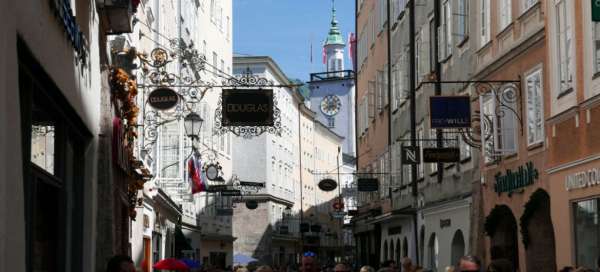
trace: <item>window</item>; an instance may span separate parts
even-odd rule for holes
[[[459,136],[458,139],[459,139],[460,155],[460,160],[463,161],[468,160],[470,157],[471,159],[471,146],[464,141],[463,137]]]
[[[215,0],[211,0],[210,9],[210,14],[211,22],[214,22],[215,16]]]
[[[444,57],[445,58],[450,56],[452,52],[452,34],[453,36],[452,27],[452,8],[450,3],[452,2],[446,0],[443,4],[442,9],[443,14],[442,17],[442,26],[444,33],[444,50],[445,50],[443,55]]]
[[[485,118],[494,122],[494,99],[492,94],[485,94],[480,97],[481,116],[481,121]],[[494,147],[494,139],[486,137],[483,141],[482,150],[484,157],[484,162],[489,163],[493,162],[493,158],[491,155],[490,151],[493,151]],[[480,135],[486,135],[484,130],[483,132],[484,126],[481,127],[482,130]]]
[[[227,72],[225,70],[225,63],[223,59],[221,59],[220,62],[220,71],[223,73]]]
[[[203,53],[203,57],[206,58],[207,56],[207,44],[206,40],[203,40],[203,48],[202,46]]]
[[[433,44],[435,41],[435,36],[437,29],[435,25],[435,18],[431,17],[429,21],[429,42],[430,40],[429,48],[429,52],[430,59],[429,57],[430,62],[429,64],[430,68],[430,72],[433,72],[435,70],[435,66],[437,62],[437,60],[435,57],[435,52],[433,52],[436,48],[435,44]],[[439,56],[438,54],[438,59],[441,58],[440,54]]]
[[[172,179],[180,177],[179,172],[179,167],[180,163],[179,152],[180,149],[179,142],[180,131],[178,122],[171,122],[162,126],[159,141],[160,145],[161,169],[161,173],[160,177],[165,178]]]
[[[523,11],[526,11],[532,7],[536,4],[537,4],[538,0],[523,0]]]
[[[422,46],[421,41],[421,36],[420,31],[416,34],[415,39],[415,79],[416,85],[418,85],[420,81],[421,71],[421,50]]]
[[[544,122],[542,96],[542,83],[541,68],[529,74],[526,78],[527,98],[527,129],[528,143],[529,145],[541,142],[543,141],[544,133]]]
[[[369,120],[375,118],[376,112],[376,104],[375,106],[376,100],[376,85],[374,81],[369,81],[368,84],[368,99],[367,97],[368,105],[368,112]]]
[[[379,0],[379,17],[379,31],[383,31],[384,30],[384,26],[387,21],[387,0]]]
[[[480,13],[479,11],[480,17],[480,46],[483,46],[487,44],[490,40],[490,0],[480,0]]]
[[[593,22],[593,44],[592,49],[593,47],[593,51],[594,61],[593,59],[594,65],[594,74],[595,74],[600,72],[600,22]]]
[[[423,163],[421,163],[420,162],[417,166],[417,178],[420,179],[424,177],[424,170]],[[424,139],[424,131],[422,123],[418,128],[417,131],[417,139],[420,140]],[[420,157],[423,158],[423,146],[424,145],[420,144]],[[421,160],[421,162],[422,162],[422,159]]]
[[[576,266],[596,267],[596,259],[600,252],[600,225],[599,221],[600,217],[600,213],[598,207],[599,203],[599,199],[592,199],[573,203],[573,233],[575,241]]]
[[[436,173],[438,170],[438,164],[436,163],[429,163],[430,169],[431,174]],[[436,129],[430,129],[429,132],[429,139],[436,139]],[[429,142],[427,142],[423,142],[420,144],[424,145]],[[429,141],[430,142],[429,143],[433,143],[431,142]],[[435,144],[434,142],[433,144]]]
[[[212,63],[213,67],[213,70],[216,74],[218,71],[218,66],[216,65],[218,65],[217,61],[218,63],[218,58],[217,53],[213,51],[213,59]]]
[[[226,37],[228,41],[230,38],[230,18],[228,15],[226,18]]]
[[[334,117],[327,117],[328,125],[328,127],[333,128],[335,127],[335,121]]]
[[[499,26],[500,32],[510,24],[512,20],[511,15],[511,4],[512,0],[500,0],[499,3],[500,19],[499,24]]]
[[[570,89],[573,81],[572,60],[572,54],[571,50],[572,42],[572,24],[571,15],[567,8],[567,0],[558,0],[555,7],[556,8],[557,28],[557,47],[558,71],[559,75],[558,78],[560,82],[560,87],[558,95]]]
[[[83,233],[84,220],[81,207],[90,200],[84,200],[84,188],[88,186],[84,177],[87,158],[84,153],[87,148],[86,142],[91,139],[83,124],[75,118],[77,114],[62,97],[59,89],[50,81],[45,79],[49,77],[35,61],[29,52],[23,52],[25,46],[18,39],[18,86],[20,96],[16,98],[20,102],[22,137],[21,142],[23,173],[24,194],[23,208],[27,230],[24,237],[25,249],[30,255],[26,263],[31,271],[82,271]],[[120,236],[127,232],[127,225],[122,225],[120,220],[114,223],[119,225],[123,233],[116,233]]]
[[[501,155],[512,154],[517,151],[519,124],[517,116],[511,109],[515,109],[518,101],[503,101],[503,107],[496,106],[496,101],[495,94],[488,93],[481,95],[481,119],[486,118],[492,122],[493,139],[486,140],[483,149],[486,163],[491,162],[494,155]],[[499,97],[516,97],[516,90],[507,85],[500,88],[501,94],[498,94]]]
[[[469,21],[468,19],[469,9],[468,11],[469,4],[469,0],[456,0],[457,6],[457,13],[455,14],[456,18],[457,30],[456,34],[457,40],[457,44],[461,44],[468,36]]]

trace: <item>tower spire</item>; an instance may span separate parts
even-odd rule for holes
[[[332,11],[331,9],[332,14],[331,25],[325,45],[334,44],[344,45],[344,43],[340,30],[338,26],[338,22],[336,18],[335,0],[332,0]]]

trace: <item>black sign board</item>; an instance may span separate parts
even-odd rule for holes
[[[222,118],[221,122],[223,127],[232,126],[274,126],[274,114],[273,89],[224,89],[222,95]]]
[[[390,227],[388,230],[388,235],[393,235],[402,233],[402,226],[396,226],[394,227]]]
[[[348,210],[348,216],[357,216],[358,214],[358,210],[352,209],[350,210]]]
[[[321,225],[315,224],[313,225],[311,225],[310,228],[311,232],[317,233],[321,231]]]
[[[217,208],[216,211],[216,215],[219,216],[233,216],[233,209],[229,208]]]
[[[266,183],[256,182],[240,181],[240,186],[251,187],[264,187]]]
[[[358,191],[363,192],[369,192],[378,191],[378,180],[375,178],[359,178],[357,182]]]
[[[221,196],[239,196],[241,195],[241,191],[239,190],[224,190],[222,191],[221,192]]]
[[[150,93],[148,97],[148,101],[149,105],[158,110],[168,110],[176,106],[179,101],[179,97],[177,93],[173,89],[162,87],[163,88],[158,88],[154,90]]]
[[[440,228],[450,227],[451,225],[451,219],[440,219]]]
[[[423,148],[423,161],[427,163],[451,163],[460,161],[460,152],[459,148]]]
[[[209,192],[220,192],[224,191],[228,189],[228,186],[226,185],[211,185],[210,187],[209,185],[206,191]]]
[[[318,183],[318,187],[323,191],[327,192],[332,191],[337,188],[337,183],[335,180],[327,178],[322,180]]]
[[[300,226],[300,231],[304,233],[307,232],[309,232],[310,228],[310,225],[307,223],[301,223]]]
[[[420,147],[418,146],[402,146],[401,151],[401,163],[405,165],[419,164],[420,162]]]
[[[432,129],[455,128],[471,128],[471,111],[470,96],[432,96],[430,99],[430,126]]]
[[[255,200],[249,200],[245,202],[246,209],[247,208],[251,210],[253,210],[257,208],[258,206],[258,202]]]

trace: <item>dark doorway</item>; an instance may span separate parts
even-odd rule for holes
[[[465,255],[465,246],[464,237],[462,232],[460,229],[456,231],[452,240],[451,249],[451,264],[457,264],[459,259],[463,256]]]
[[[518,249],[518,237],[516,220],[510,208],[504,205],[497,205],[490,213],[486,219],[485,228],[487,233],[490,237],[491,241],[490,255],[492,260],[499,259],[508,259],[513,265],[513,267],[517,268],[519,264]]]
[[[532,194],[529,201],[525,206],[525,210],[521,219],[521,226],[527,229],[521,236],[528,237],[524,241],[524,245],[526,249],[526,263],[527,271],[536,271],[541,272],[552,271],[556,271],[555,254],[555,245],[554,232],[550,212],[550,197],[543,189],[539,189]]]

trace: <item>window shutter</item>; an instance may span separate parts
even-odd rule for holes
[[[438,40],[438,55],[440,60],[442,60],[446,58],[445,51],[446,53],[446,48],[445,44],[446,44],[445,40],[445,36],[443,30],[443,25],[442,25],[437,28]]]
[[[426,75],[429,71],[433,70],[432,67],[427,68],[425,67],[430,66],[430,58],[429,54],[430,50],[430,46],[429,37],[430,37],[429,30],[429,25],[427,24],[422,27],[420,31],[421,33],[421,40],[422,44],[421,49],[421,65],[423,73],[424,74],[420,76]]]

